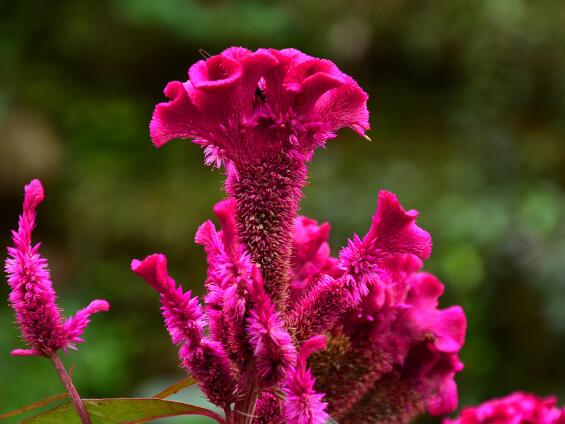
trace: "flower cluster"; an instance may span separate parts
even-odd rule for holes
[[[83,342],[82,335],[90,321],[90,316],[95,313],[109,310],[109,303],[103,300],[94,300],[85,308],[66,320],[62,319],[61,312],[56,303],[56,297],[50,277],[47,260],[39,254],[40,243],[32,245],[31,237],[35,224],[37,206],[44,200],[44,190],[39,180],[33,180],[26,186],[22,213],[19,218],[17,231],[11,232],[14,246],[8,248],[9,257],[6,261],[5,269],[8,275],[8,283],[10,287],[9,301],[13,309],[24,340],[28,344],[28,349],[14,349],[11,355],[20,356],[41,356],[50,357],[59,350],[76,349],[75,344]]]
[[[476,407],[468,407],[463,409],[459,418],[444,420],[444,424],[510,424],[519,423],[542,424],[565,424],[565,408],[561,409],[556,406],[556,399],[553,397],[542,398],[529,393],[515,392],[505,397],[488,401]]]
[[[132,263],[132,269],[160,293],[165,322],[174,343],[179,344],[181,361],[198,380],[207,397],[225,410],[227,423],[279,423],[322,424],[330,415],[342,422],[404,422],[427,409],[434,415],[453,411],[458,403],[454,376],[463,367],[457,356],[464,342],[466,319],[460,307],[438,310],[437,301],[444,287],[435,277],[418,271],[431,252],[431,236],[416,225],[417,211],[406,211],[391,192],[381,192],[372,225],[363,239],[355,235],[337,257],[330,256],[328,225],[297,214],[307,173],[306,165],[316,148],[324,145],[340,128],[349,127],[364,137],[368,127],[367,96],[355,82],[329,61],[313,58],[293,49],[251,51],[241,48],[232,48],[190,67],[188,82],[170,82],[164,92],[171,100],[157,105],[150,126],[151,139],[158,148],[173,138],[187,138],[204,147],[206,164],[225,167],[227,198],[213,208],[222,230],[208,220],[199,228],[195,239],[207,253],[208,272],[203,306],[177,286],[166,272],[164,255],[155,255]]]
[[[416,211],[404,211],[393,194],[381,191],[377,210],[370,229],[364,238],[355,237],[340,253],[336,267],[329,273],[340,276],[329,278],[322,274],[318,281],[296,304],[293,322],[309,334],[311,327],[318,331],[329,331],[327,350],[314,356],[313,369],[318,378],[317,388],[326,394],[330,413],[337,421],[346,423],[381,422],[405,422],[427,409],[432,415],[442,415],[455,409],[457,405],[457,388],[453,378],[463,367],[457,355],[464,342],[466,320],[462,309],[457,306],[442,310],[438,309],[438,297],[442,294],[443,286],[433,275],[421,272],[422,260],[429,256],[431,248],[431,237],[415,225]],[[328,285],[334,293],[338,286],[349,299],[349,306],[323,295],[318,295],[318,287],[321,283],[321,293],[326,293]],[[315,262],[327,264],[329,259],[319,254],[312,257]],[[310,231],[322,246],[327,242],[327,232],[321,241],[315,231]],[[307,312],[311,309],[324,311],[320,318]],[[331,326],[317,327],[316,323],[332,321]],[[311,299],[324,298],[320,302]],[[324,306],[312,308],[312,304]]]
[[[405,423],[425,412],[438,416],[457,409],[458,397],[455,375],[464,368],[459,356],[466,334],[466,316],[459,305],[441,309],[437,305],[445,287],[436,277],[421,270],[431,253],[431,236],[416,224],[418,212],[404,209],[394,194],[381,190],[369,230],[362,238],[355,234],[334,258],[329,243],[330,225],[297,214],[312,153],[345,126],[364,136],[368,127],[367,96],[354,80],[328,61],[314,58],[292,49],[251,51],[234,47],[190,67],[188,82],[170,82],[164,92],[171,100],[157,105],[150,126],[151,139],[158,148],[173,138],[189,138],[204,148],[205,164],[226,168],[226,198],[213,207],[221,228],[208,220],[198,228],[194,241],[205,249],[208,268],[203,303],[169,276],[166,256],[157,253],[131,262],[131,269],[159,294],[163,319],[173,344],[178,345],[181,364],[193,376],[208,399],[224,410],[225,418],[210,411],[204,414],[226,424],[325,424],[331,416],[342,424]],[[10,293],[9,298],[28,349],[15,349],[12,355],[40,355],[51,358],[83,423],[92,421],[57,353],[79,343],[93,313],[109,310],[107,301],[96,300],[64,321],[52,286],[46,260],[39,255],[39,244],[32,246],[31,235],[35,225],[36,209],[44,198],[43,186],[37,179],[26,186],[23,209],[6,264]],[[459,419],[445,420],[444,424],[565,424],[565,409],[556,408],[556,399],[518,393],[463,410]]]

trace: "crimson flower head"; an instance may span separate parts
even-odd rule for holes
[[[156,106],[150,126],[150,133],[154,144],[159,147],[176,138],[187,138],[204,147],[207,164],[218,166],[225,164],[228,172],[237,171],[247,163],[284,152],[291,152],[308,160],[316,147],[321,146],[341,128],[349,127],[364,136],[369,126],[366,104],[367,96],[354,80],[342,72],[330,61],[312,57],[294,49],[260,49],[254,52],[238,47],[232,47],[215,56],[199,61],[189,69],[187,82],[172,81],[165,87],[165,95],[171,100]]]
[[[541,424],[565,424],[565,408],[559,408],[556,406],[557,400],[553,397],[542,398],[529,393],[519,392],[515,392],[505,397],[490,400],[480,405],[471,407],[467,407],[462,410],[460,417],[453,419],[445,419],[443,424],[513,424],[518,423]]]
[[[28,349],[14,349],[11,355],[20,356],[32,356],[36,355],[49,357],[61,349],[75,349],[76,344],[84,341],[82,335],[90,321],[90,316],[95,313],[109,310],[109,303],[103,300],[94,300],[85,308],[79,311],[73,316],[64,321],[56,302],[56,297],[50,277],[47,260],[39,255],[40,243],[33,245],[31,239],[32,231],[35,226],[36,208],[44,199],[44,191],[40,180],[33,180],[26,186],[22,213],[19,218],[17,230],[12,232],[13,246],[8,248],[9,257],[6,261],[5,268],[8,275],[8,283],[10,287],[9,301],[13,309],[24,340],[28,344]]]

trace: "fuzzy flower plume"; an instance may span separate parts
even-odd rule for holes
[[[565,424],[565,408],[561,409],[556,406],[556,399],[553,397],[542,398],[529,393],[515,392],[505,397],[491,400],[484,403],[478,406],[464,408],[459,418],[444,420],[444,424],[512,424],[518,423],[539,424]]]
[[[208,266],[208,276],[207,281],[208,293],[205,298],[210,331],[213,339],[226,345],[231,358],[237,361],[248,361],[250,349],[245,330],[245,319],[247,295],[254,266],[249,257],[238,243],[235,228],[232,211],[232,202],[226,200],[216,204],[215,211],[222,223],[222,231],[218,232],[212,222],[208,221],[201,225],[196,234],[195,241],[204,247],[207,254]]]
[[[219,167],[223,165],[227,172],[226,187],[229,197],[235,201],[236,221],[240,239],[255,264],[261,267],[266,289],[278,306],[282,308],[289,293],[293,227],[307,172],[305,163],[311,159],[314,150],[335,136],[340,128],[349,127],[363,136],[368,128],[367,96],[354,80],[339,70],[332,62],[312,57],[293,49],[260,49],[254,52],[234,46],[208,59],[197,62],[189,69],[187,82],[172,81],[165,87],[165,94],[170,100],[156,106],[150,125],[150,133],[154,144],[159,148],[173,138],[188,138],[203,147],[207,164]]]
[[[22,213],[19,218],[17,231],[12,231],[13,247],[8,248],[9,257],[6,261],[5,268],[8,275],[8,283],[10,287],[9,301],[15,312],[17,322],[21,330],[23,339],[28,345],[29,349],[17,349],[12,351],[12,355],[19,356],[30,356],[37,355],[49,357],[60,349],[75,349],[75,344],[83,342],[82,335],[89,323],[91,314],[109,310],[109,303],[103,300],[95,300],[64,322],[61,312],[56,303],[56,296],[50,277],[47,260],[39,255],[40,243],[32,245],[31,235],[35,226],[36,208],[44,199],[44,191],[40,180],[33,180],[26,186]]]
[[[297,365],[287,378],[285,390],[286,397],[284,406],[286,422],[300,424],[325,424],[329,416],[325,411],[327,404],[323,401],[324,395],[316,392],[314,389],[315,380],[310,369],[307,369],[306,361],[312,353],[321,349],[325,349],[326,345],[324,336],[319,335],[306,340],[303,345],[298,356]]]
[[[249,315],[247,329],[254,352],[256,362],[258,382],[261,386],[268,387],[276,385],[282,381],[296,361],[296,351],[291,336],[283,326],[283,322],[263,287],[263,281],[259,271],[255,270],[253,277],[253,282],[250,292],[250,299],[253,305]]]
[[[223,407],[233,402],[236,383],[234,372],[232,366],[222,345],[204,336],[204,315],[197,298],[192,296],[190,291],[184,292],[181,286],[177,287],[175,281],[168,275],[166,256],[159,254],[153,254],[142,261],[133,260],[131,266],[132,270],[141,277],[154,289],[159,293],[166,327],[174,344],[179,345],[179,356],[184,366],[198,379],[200,386],[210,401]]]

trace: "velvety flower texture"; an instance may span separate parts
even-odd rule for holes
[[[371,226],[364,237],[354,236],[335,258],[330,255],[329,225],[297,214],[307,174],[306,165],[316,149],[346,126],[363,136],[368,128],[367,97],[355,81],[330,62],[292,50],[230,48],[190,67],[188,82],[170,82],[164,92],[171,100],[156,106],[150,126],[152,140],[158,148],[173,138],[189,138],[204,148],[206,164],[225,167],[227,198],[213,207],[222,229],[209,220],[199,227],[195,239],[206,251],[208,268],[203,306],[199,306],[196,299],[178,289],[163,270],[164,256],[152,256],[131,266],[161,294],[166,326],[179,349],[182,362],[198,380],[208,398],[226,411],[226,423],[286,424],[322,424],[331,415],[341,423],[404,423],[426,410],[437,415],[453,411],[457,405],[456,373],[463,367],[457,356],[463,344],[466,324],[462,308],[437,309],[443,286],[434,276],[419,272],[431,252],[431,236],[416,224],[417,212],[403,209],[395,195],[382,190]],[[215,348],[206,361],[200,360],[197,353],[209,344]]]
[[[460,307],[437,310],[437,300],[443,290],[443,285],[430,274],[418,272],[431,251],[431,237],[415,224],[417,212],[404,210],[394,195],[381,191],[377,210],[370,229],[363,239],[355,236],[340,253],[336,272],[342,274],[332,278],[322,275],[318,280],[323,296],[317,296],[316,284],[297,303],[291,318],[299,334],[309,335],[312,327],[317,331],[330,331],[327,350],[313,356],[313,370],[318,379],[316,388],[326,394],[330,415],[341,423],[406,422],[426,409],[434,415],[442,415],[455,409],[457,405],[457,389],[453,376],[463,368],[457,355],[464,342],[466,323],[465,315]],[[339,287],[346,287],[339,297],[328,296],[326,286],[332,287],[331,294]],[[345,308],[339,300],[345,295],[350,300]],[[318,317],[310,311],[325,311]],[[316,257],[316,261],[327,263],[327,259]]]
[[[9,300],[14,312],[24,340],[28,345],[29,349],[14,349],[11,355],[20,356],[31,356],[38,355],[50,357],[60,349],[75,349],[76,344],[84,341],[82,335],[90,321],[90,316],[95,313],[109,310],[109,303],[103,300],[94,300],[85,308],[77,312],[74,316],[64,320],[56,303],[56,297],[50,277],[47,260],[39,255],[40,243],[32,245],[31,235],[35,226],[36,208],[44,199],[44,190],[39,180],[33,180],[25,188],[23,211],[19,218],[17,231],[12,231],[13,247],[8,247],[9,256],[5,266],[11,291],[9,295]]]
[[[312,353],[321,349],[325,349],[325,336],[315,336],[303,342],[298,358],[297,365],[286,381],[285,394],[286,394],[285,411],[285,417],[288,423],[305,424],[325,424],[329,416],[325,411],[326,405],[323,401],[323,394],[317,393],[314,389],[315,379],[312,375],[311,370],[307,368],[306,362]]]
[[[444,420],[444,424],[517,424],[525,423],[534,424],[565,424],[565,408],[561,409],[556,406],[557,400],[553,397],[542,398],[532,394],[521,392],[515,392],[505,397],[491,400],[474,407],[467,407],[463,409],[459,418]]]

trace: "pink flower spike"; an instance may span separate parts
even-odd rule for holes
[[[42,355],[41,352],[37,351],[33,349],[15,349],[11,351],[11,355],[16,357],[19,356],[38,356]]]
[[[298,300],[289,314],[287,320],[289,327],[295,329],[295,335],[298,340],[301,341],[313,335],[324,333],[332,328],[350,305],[347,300],[348,296],[347,290],[341,278],[335,279],[327,275],[322,275],[302,297]]]
[[[315,336],[305,341],[299,353],[296,366],[287,378],[284,390],[286,395],[285,404],[285,417],[288,423],[305,424],[325,424],[329,417],[325,410],[327,405],[323,400],[324,395],[317,393],[314,389],[315,379],[312,375],[311,370],[306,368],[306,362],[309,356],[314,352],[326,348],[325,337],[321,336]]]
[[[284,379],[288,372],[294,365],[296,361],[296,352],[290,334],[283,327],[283,322],[263,287],[263,281],[259,270],[255,268],[249,294],[252,305],[247,322],[247,330],[254,353],[257,371],[258,381],[262,386],[269,387],[277,384]]]
[[[229,352],[231,358],[239,362],[247,360],[250,355],[250,349],[245,328],[244,314],[246,310],[247,294],[247,287],[250,283],[253,266],[249,257],[243,250],[235,238],[235,228],[231,227],[229,215],[230,201],[221,202],[220,212],[227,222],[221,233],[218,232],[211,221],[207,221],[199,227],[195,239],[197,243],[203,245],[207,254],[208,270],[206,304],[206,310],[211,334],[214,340],[223,342]],[[224,244],[224,240],[231,242],[231,254],[226,251]]]
[[[38,355],[50,357],[60,349],[74,348],[74,343],[83,342],[81,336],[89,321],[88,316],[93,313],[103,310],[108,310],[109,306],[106,301],[96,301],[63,324],[61,312],[56,303],[56,296],[50,277],[47,260],[39,255],[39,243],[32,247],[31,240],[32,232],[35,226],[36,208],[44,199],[44,191],[40,180],[33,180],[26,186],[22,213],[19,218],[17,231],[12,232],[14,247],[8,247],[9,256],[6,261],[5,268],[8,275],[8,283],[11,289],[9,296],[10,303],[15,312],[17,322],[21,330],[23,338],[30,348],[12,350],[12,356],[29,356]]]
[[[204,335],[204,318],[202,309],[199,304],[197,297],[192,297],[190,291],[184,293],[182,287],[176,287],[176,282],[168,275],[166,257],[160,253],[146,257],[143,261],[133,260],[131,266],[132,270],[147,281],[154,289],[160,293],[160,298],[165,325],[171,337],[173,343],[180,346],[179,355],[183,365],[198,379],[200,386],[210,401],[223,407],[233,402],[236,382],[232,367],[226,354],[220,343],[207,339]]]
[[[199,347],[203,336],[204,319],[202,309],[199,304],[197,297],[192,297],[190,290],[185,293],[181,287],[176,288],[176,282],[168,275],[166,257],[161,254],[154,254],[147,257],[142,261],[133,260],[131,264],[131,270],[141,277],[160,294],[163,315],[166,327],[174,344],[185,346],[183,353],[188,356],[192,356]]]
[[[236,249],[238,244],[237,227],[235,215],[236,203],[233,199],[225,199],[215,204],[213,209],[214,213],[220,222],[222,230],[221,234],[225,249],[228,254],[233,257],[236,253]]]
[[[199,382],[200,387],[208,399],[213,403],[223,408],[228,406],[235,401],[237,382],[236,375],[225,351],[220,343],[204,338],[199,348],[193,353],[184,352],[186,345],[181,348],[180,356],[183,358],[183,364],[189,371]]]

